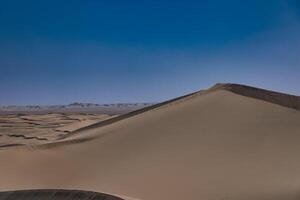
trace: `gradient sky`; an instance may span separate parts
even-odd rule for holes
[[[235,82],[300,95],[300,0],[208,0],[204,1],[176,0],[131,0],[75,0],[71,1],[51,0],[0,0],[0,105],[57,104],[67,104],[75,101],[101,103],[132,102],[157,102],[209,87],[218,82]]]

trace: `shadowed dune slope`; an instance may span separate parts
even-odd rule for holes
[[[34,148],[28,149],[10,148],[0,151],[0,187],[1,191],[8,190],[39,188],[58,188],[88,190],[133,197],[144,200],[180,200],[184,199],[195,200],[203,199],[216,200],[300,200],[300,114],[298,110],[276,104],[269,101],[238,94],[227,89],[218,89],[214,88],[178,99],[103,126],[96,126],[83,130],[72,136],[73,140],[81,140],[91,138],[85,142],[69,145],[58,145],[51,148],[38,149]]]
[[[236,84],[216,84],[215,86],[210,89],[211,90],[226,90],[242,95],[258,99],[277,104],[283,106],[295,109],[300,110],[300,97],[298,96],[281,93],[262,89],[249,86],[242,85]]]
[[[24,190],[16,191],[0,192],[0,200],[121,200],[123,199],[117,197],[101,193],[73,190],[59,190],[51,189],[53,190],[48,189],[50,190]]]

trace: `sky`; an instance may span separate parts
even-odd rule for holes
[[[144,102],[159,102],[212,86],[219,82],[227,82],[244,84],[292,94],[300,95],[300,0],[294,0],[184,0],[77,0],[70,1],[52,0],[0,0],[0,105],[45,105],[68,104],[74,102],[109,103]]]

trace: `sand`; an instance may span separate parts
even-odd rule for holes
[[[64,139],[68,135],[82,128],[99,122],[114,117],[106,114],[91,114],[69,113],[52,113],[48,114],[18,114],[0,115],[0,148],[10,146],[36,145],[40,144],[49,143],[56,141],[63,137]]]
[[[226,86],[196,93],[129,116],[109,123],[101,122],[88,128],[81,129],[71,136],[50,144],[24,147],[9,147],[0,149],[0,191],[27,189],[47,189],[52,188],[85,190],[119,195],[123,197],[127,196],[143,200],[180,200],[184,199],[197,200],[201,199],[214,200],[299,200],[300,194],[300,112],[291,106],[285,106],[270,101],[266,98],[258,98],[259,95],[241,95],[249,92],[246,86],[241,94],[228,90]],[[268,92],[262,94],[268,97]],[[280,94],[285,99],[285,94]]]

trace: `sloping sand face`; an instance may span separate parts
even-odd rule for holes
[[[207,92],[201,92],[148,111],[108,125],[89,129],[85,129],[72,137],[74,141],[86,138],[92,139],[85,142],[75,144],[61,143],[40,149],[17,149],[11,148],[0,152],[0,190],[7,190],[42,188],[79,189],[93,191],[104,191],[111,194],[123,195],[145,200],[179,200],[186,199],[197,200],[201,199],[218,200],[222,199],[239,200],[299,200],[300,193],[300,111],[255,98],[248,97],[234,93],[228,90],[221,89]]]
[[[18,191],[0,192],[0,200],[53,200],[121,200],[123,199],[117,197],[101,193],[83,191],[73,190],[56,190],[52,189],[52,190],[48,189],[50,190],[24,190]]]

